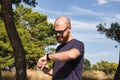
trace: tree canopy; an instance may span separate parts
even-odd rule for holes
[[[18,5],[14,11],[14,19],[16,26],[16,28],[22,41],[25,51],[27,60],[28,68],[31,68],[36,65],[36,62],[40,56],[44,55],[44,49],[46,45],[56,44],[56,40],[53,33],[53,25],[47,21],[47,16],[44,14],[39,13],[37,12],[33,12],[31,8],[27,7],[25,7],[22,5]],[[5,65],[0,67],[2,68],[8,66],[14,63],[13,55],[13,51],[7,36],[6,31],[4,27],[4,24],[2,19],[0,19],[1,30],[0,35],[0,53],[3,53],[1,54],[0,54],[0,58],[2,62],[0,62],[4,64]],[[6,58],[12,61],[10,62],[12,63],[7,63],[7,62]],[[6,62],[6,66],[5,64]]]
[[[105,28],[105,25],[101,24],[98,25],[97,28],[99,32],[106,35],[106,37],[116,41],[119,43],[120,43],[120,25],[116,22],[117,23],[112,23],[109,28]]]
[[[16,29],[15,23],[14,22],[13,11],[12,4],[16,4],[17,5],[21,2],[25,2],[23,3],[30,5],[30,6],[34,6],[36,5],[36,1],[35,3],[36,0],[0,0],[0,3],[2,7],[0,14],[0,18],[2,16],[5,26],[6,31],[9,39],[10,41],[10,43],[12,47],[14,55],[15,62],[16,74],[16,80],[25,80],[27,79],[26,74],[26,62],[25,51],[23,47],[22,42],[20,38]],[[1,78],[1,68],[0,70],[0,80]]]
[[[97,27],[98,31],[101,33],[105,34],[106,37],[111,39],[117,42],[118,42],[120,48],[120,26],[117,22],[115,23],[111,23],[110,27],[108,28],[104,28],[106,27],[106,23],[105,25],[99,24]],[[114,77],[114,80],[116,80],[120,79],[120,51],[119,54],[119,65],[118,65],[116,73]]]

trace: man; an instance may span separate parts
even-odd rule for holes
[[[48,54],[40,58],[38,61],[37,67],[40,68],[42,68],[40,69],[44,71],[43,72],[47,73],[52,75],[52,80],[81,80],[82,74],[83,65],[84,51],[84,44],[80,41],[77,40],[72,37],[71,32],[71,23],[69,19],[70,18],[68,18],[64,16],[61,16],[59,17],[55,20],[54,27],[55,32],[57,41],[61,44],[57,47],[56,52],[57,53]],[[53,66],[53,70],[51,70],[45,67],[47,63],[48,60],[53,60],[54,62]]]

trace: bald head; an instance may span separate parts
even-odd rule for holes
[[[61,16],[59,17],[55,20],[54,26],[56,26],[56,27],[60,25],[65,25],[64,28],[65,26],[71,28],[71,23],[68,17],[64,16]]]

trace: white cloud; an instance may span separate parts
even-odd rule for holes
[[[89,9],[83,8],[76,6],[75,7],[74,5],[70,7],[70,9],[63,11],[52,10],[50,9],[42,8],[39,6],[35,6],[37,7],[33,8],[33,10],[38,12],[45,13],[47,15],[52,15],[57,16],[62,15],[73,16],[77,16],[81,15],[79,16],[83,15],[88,16],[92,16],[93,18],[96,17],[97,19],[102,21],[103,22],[112,23],[110,22],[115,22],[120,20],[120,14],[114,15],[116,14],[106,13],[101,13],[96,11],[98,10],[94,11]],[[106,4],[112,2],[120,2],[120,0],[98,0],[98,4]],[[81,23],[78,23],[82,25],[82,21]],[[88,21],[87,23],[89,24]],[[85,26],[88,27],[90,26]]]
[[[108,1],[106,0],[98,0],[98,3],[99,5],[108,3]]]
[[[111,43],[111,40],[106,38],[104,35],[98,33],[94,34],[96,33],[92,34],[94,33],[86,33],[88,34],[84,33],[78,32],[80,33],[72,33],[72,34],[74,37],[75,38],[84,42],[94,42],[95,44],[95,42],[104,44],[105,43]]]
[[[82,30],[89,29],[95,29],[95,27],[96,23],[92,22],[85,22],[73,20],[71,20],[71,23],[75,30],[76,29],[77,30],[78,29]]]
[[[48,22],[53,23],[54,23],[55,19],[51,18],[48,18]]]
[[[116,2],[120,2],[120,0],[112,0],[110,1]]]
[[[85,39],[83,38],[90,39],[97,39],[95,38],[100,39],[105,39],[105,36],[100,34],[81,34],[75,33],[75,35],[80,36],[81,36],[81,38]]]
[[[86,8],[81,8],[82,7],[72,6],[71,10],[72,10],[73,14],[77,14],[77,15],[87,15],[87,16],[92,16],[97,18],[103,21],[102,22],[107,22],[107,23],[116,22],[120,20],[120,14],[112,14],[112,13],[100,13],[96,11],[93,11],[94,10],[86,9]],[[82,24],[82,22],[80,23],[79,22],[76,22],[77,24]],[[89,24],[89,22],[86,22],[86,24]],[[118,0],[116,0],[117,2]],[[90,25],[92,25],[91,23]],[[89,25],[88,25],[89,28]],[[102,1],[101,2],[102,3]],[[119,1],[120,1],[120,0]],[[104,2],[104,1],[103,2]]]
[[[109,24],[116,22],[120,23],[119,20],[120,22],[120,14],[107,14],[109,15],[106,14],[102,16],[101,15],[101,19],[103,19],[103,21]]]
[[[98,25],[98,22],[83,22],[75,20],[71,20],[72,26],[72,32],[73,36],[77,39],[79,39],[86,42],[92,42],[107,43],[111,43],[112,40],[111,39],[107,39],[104,34],[100,34],[97,30],[96,25]],[[106,27],[108,26],[110,25],[106,25]],[[85,33],[82,33],[83,32]]]
[[[72,8],[71,8],[74,13],[85,15],[99,15],[97,14],[93,11],[88,9],[82,8],[76,6],[72,6]]]
[[[85,54],[85,56],[86,58],[91,60],[91,62],[90,60],[91,64],[95,64],[96,62],[100,62],[102,60],[112,62],[118,62],[119,60],[119,54],[111,52],[107,50],[106,51],[96,52],[98,53],[93,53]],[[117,58],[112,58],[115,57]],[[89,56],[89,54],[90,54],[90,55]]]
[[[36,7],[32,10],[39,12],[43,12],[53,14],[60,14],[62,12],[56,11],[54,11],[47,9],[39,7]]]
[[[105,42],[104,39],[105,41],[106,37],[98,32],[97,34],[97,30],[96,25],[99,23],[95,22],[83,22],[75,20],[71,20],[72,26],[72,33],[74,37],[81,40],[82,38],[83,41],[87,41],[91,42],[95,41],[96,42]],[[84,32],[84,33],[81,32],[85,31]]]
[[[83,8],[75,6],[74,7],[73,5],[71,10],[73,11],[73,14],[82,15],[92,16],[97,18],[101,20],[103,21],[101,22],[107,22],[108,23],[115,22],[120,20],[120,14],[114,15],[116,14],[106,13],[99,13],[95,11],[88,9]],[[83,23],[81,22],[82,23],[77,22],[74,23],[81,24]],[[91,24],[86,27],[89,27],[90,25],[93,26],[93,24],[92,24]],[[86,24],[89,24],[89,22],[86,22]]]
[[[116,2],[120,2],[120,0],[98,0],[98,5],[106,4],[109,3]]]
[[[98,15],[100,14],[93,11],[88,9],[87,9],[75,6],[71,6],[73,7],[70,7],[70,11],[56,11],[43,8],[39,7],[36,7],[32,10],[34,11],[41,12],[49,14],[60,15],[72,15],[76,14],[77,15]]]
[[[70,9],[70,11],[65,11],[67,12],[63,11],[65,12],[59,11],[57,11],[46,9],[40,7],[36,7],[32,10],[35,11],[37,11],[43,13],[55,15],[60,16],[58,15],[63,15],[72,16],[73,14],[80,15],[94,16],[98,18],[103,20],[103,23],[105,20],[105,22],[109,21],[107,22],[111,21],[111,22],[119,19],[120,17],[120,15],[119,14],[115,16],[114,15],[116,14],[112,14],[108,13],[110,14],[106,13],[107,14],[103,13],[105,14],[101,13],[98,13],[89,9],[87,9],[75,6],[72,6]],[[82,24],[84,23],[80,22],[82,23],[75,22],[75,23],[83,25]],[[88,22],[85,24],[90,24]],[[113,18],[113,16],[114,16],[114,17]],[[88,27],[89,27],[89,26],[88,25]],[[92,27],[91,26],[91,28],[92,28]]]
[[[118,15],[115,15],[115,18],[120,21],[120,14],[116,14]]]

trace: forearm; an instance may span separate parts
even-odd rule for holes
[[[67,61],[72,60],[77,58],[80,54],[76,49],[72,49],[67,51],[57,53],[49,54],[48,56],[51,60],[60,61]]]
[[[69,59],[67,54],[61,53],[53,53],[51,54],[50,54],[47,56],[51,59],[49,60],[61,61],[68,61]]]

